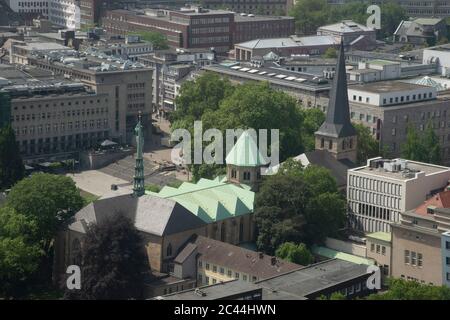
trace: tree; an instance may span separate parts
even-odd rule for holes
[[[325,58],[337,58],[337,50],[335,48],[331,47],[329,48],[325,51],[325,52],[323,56]]]
[[[284,242],[303,242],[309,245],[323,242],[327,236],[335,235],[344,226],[345,218],[345,202],[337,190],[336,182],[327,169],[311,165],[305,168],[300,165],[294,164],[295,160],[287,160],[280,168],[277,174],[266,178],[261,185],[260,190],[256,195],[255,204],[255,218],[258,229],[257,247],[261,250],[271,254]]]
[[[450,300],[450,288],[445,286],[436,286],[424,284],[414,281],[406,281],[408,280],[390,278],[388,281],[388,289],[386,292],[382,293],[373,294],[367,297],[368,300]]]
[[[165,35],[161,33],[157,32],[149,31],[142,31],[138,32],[131,33],[131,34],[138,35],[141,39],[142,40],[151,42],[154,50],[164,50],[169,48],[167,39]]]
[[[305,244],[301,243],[298,245],[292,242],[284,242],[276,251],[276,256],[282,259],[305,266],[310,264],[313,262],[314,258],[310,251],[308,249]]]
[[[441,164],[441,151],[439,138],[436,134],[431,123],[430,122],[427,126],[426,130],[423,137],[422,142],[423,145],[426,150],[426,161],[424,162],[435,164]]]
[[[279,154],[285,158],[301,153],[304,149],[301,139],[301,131],[302,115],[294,98],[281,91],[272,89],[267,81],[259,83],[247,83],[236,87],[232,93],[221,102],[219,108],[214,111],[209,110],[201,117],[205,128],[217,128],[223,132],[227,129],[234,129],[238,128],[245,129],[252,128],[256,130],[263,129],[279,129],[280,137],[280,147]]]
[[[407,130],[407,135],[406,142],[402,146],[402,157],[406,159],[418,161],[435,164],[441,164],[441,150],[440,146],[439,139],[434,130],[432,123],[428,123],[425,131],[420,137],[419,135],[414,127],[410,126]]]
[[[381,37],[385,38],[391,36],[395,31],[402,20],[407,20],[408,18],[404,9],[397,3],[391,0],[382,3],[380,7],[381,9],[381,29],[380,31]]]
[[[83,206],[83,199],[71,178],[64,176],[39,173],[31,176],[22,180],[13,187],[7,198],[6,205],[14,209],[19,213],[36,222],[39,238],[35,240],[40,242],[47,255],[50,253],[50,248],[53,237],[56,231]]]
[[[353,124],[356,130],[357,134],[357,165],[361,165],[365,164],[367,160],[376,156],[380,155],[379,147],[379,143],[373,137],[371,133],[369,128],[361,124]]]
[[[235,90],[231,83],[227,78],[223,79],[218,74],[207,72],[193,81],[188,81],[184,82],[176,99],[177,109],[171,114],[170,119],[172,123],[172,128],[184,128],[188,129],[192,127],[195,120],[200,120],[204,113],[208,110],[217,110],[222,100],[230,95]],[[188,120],[183,123],[177,124],[178,121]]]
[[[323,123],[325,119],[325,114],[320,109],[316,108],[312,108],[308,109],[300,109],[303,117],[303,121],[301,129],[302,131],[302,139],[304,146],[305,151],[310,151],[315,149],[315,133]]]
[[[0,189],[6,189],[10,187],[19,180],[23,178],[24,174],[24,166],[20,154],[19,147],[16,141],[14,130],[9,126],[0,129]]]
[[[406,159],[418,161],[424,161],[426,158],[426,150],[423,145],[419,135],[414,127],[411,124],[407,129],[407,135],[405,143],[401,147],[402,157]]]
[[[145,271],[148,271],[148,267],[141,238],[138,232],[134,227],[131,221],[122,214],[118,212],[115,216],[105,221],[101,225],[96,224],[89,227],[82,247],[82,265],[81,290],[76,292],[67,291],[65,298],[94,299],[123,299],[142,298],[143,288],[143,276]]]
[[[11,297],[19,297],[24,295],[29,286],[29,280],[38,269],[42,252],[38,244],[33,241],[36,237],[37,229],[35,222],[7,207],[2,207],[0,210],[0,296]]]
[[[297,31],[301,34],[306,35],[315,34],[318,27],[322,26],[329,22],[329,8],[328,4],[326,0],[299,0],[295,2],[294,7],[290,10],[289,15],[295,18],[295,22]]]

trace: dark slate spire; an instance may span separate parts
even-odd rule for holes
[[[356,131],[351,123],[350,119],[347,86],[344,49],[343,42],[341,40],[340,50],[337,63],[336,72],[334,76],[332,89],[331,90],[328,108],[325,121],[316,133],[316,134],[338,138],[352,136],[356,135]]]

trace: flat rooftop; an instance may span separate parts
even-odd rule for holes
[[[215,300],[226,299],[232,296],[241,294],[247,292],[257,291],[262,289],[260,287],[248,282],[245,282],[241,280],[233,280],[226,282],[222,282],[212,285],[201,287],[198,289],[205,295],[197,294],[195,289],[187,290],[154,298],[154,300]]]
[[[392,159],[395,160],[401,160],[405,161],[407,169],[411,171],[416,173],[412,175],[405,175],[406,170],[392,172],[388,171],[383,168],[372,168],[367,166],[351,169],[350,168],[349,172],[357,172],[391,179],[404,181],[408,180],[415,179],[417,174],[421,172],[425,173],[425,175],[430,175],[450,171],[449,167],[442,166],[413,161],[402,159]]]
[[[419,89],[423,89],[428,88],[431,90],[432,88],[422,85],[411,83],[407,83],[399,81],[379,81],[375,82],[371,82],[369,83],[352,85],[347,88],[350,90],[354,90],[368,92],[381,94],[386,93],[391,93],[397,91],[413,91]]]

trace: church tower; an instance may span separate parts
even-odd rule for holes
[[[227,171],[227,181],[231,183],[249,185],[252,191],[256,191],[259,189],[259,185],[262,179],[261,174],[261,168],[267,165],[268,161],[264,157],[259,150],[254,137],[246,129],[238,139],[235,144],[226,157]]]
[[[133,195],[137,197],[141,196],[145,194],[144,176],[143,153],[143,147],[144,143],[143,130],[144,129],[141,123],[141,114],[139,114],[139,119],[138,123],[135,128],[136,140],[137,144],[136,145],[137,152],[136,157],[135,173],[134,178]]]
[[[332,154],[337,160],[342,160],[347,159],[356,164],[357,156],[357,133],[350,120],[349,104],[348,99],[344,48],[342,40],[338,57],[336,71],[333,81],[325,122],[321,126],[315,134],[315,150],[326,150]]]

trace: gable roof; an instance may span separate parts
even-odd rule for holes
[[[414,213],[425,216],[432,216],[434,215],[428,213],[428,208],[434,208],[432,209],[441,208],[450,208],[450,190],[447,189],[443,191],[436,194],[432,196],[415,209],[413,211]]]
[[[294,263],[270,256],[227,243],[202,236],[197,235],[190,243],[195,245],[197,249],[198,259],[203,261],[234,270],[238,272],[254,275],[261,279],[267,278],[271,277],[302,268],[302,266]],[[187,256],[183,249],[178,256]],[[192,247],[188,244],[186,248],[188,247],[187,251],[192,251]],[[174,260],[181,260],[181,257],[178,257]]]
[[[222,182],[218,179],[214,180],[204,179],[200,179],[196,184],[187,182],[182,183],[178,188],[168,187],[164,187],[157,193],[147,191],[146,193],[158,197],[175,201],[196,216],[205,222],[208,223],[252,213],[255,194],[254,192],[240,187],[236,185]]]
[[[172,200],[150,195],[144,195],[140,197],[135,197],[131,194],[125,194],[107,198],[102,198],[93,202],[79,211],[75,216],[75,221],[68,228],[72,230],[82,232],[87,230],[79,225],[81,221],[87,224],[93,223],[98,224],[103,223],[113,216],[120,214],[129,218],[134,224],[137,230],[154,235],[161,236],[178,233],[187,230],[196,229],[206,224],[203,221],[194,215],[185,208]]]
[[[238,166],[247,167],[254,167],[266,165],[268,162],[264,157],[259,150],[256,142],[253,136],[246,129],[241,135],[238,139],[236,143],[230,151],[226,157],[226,163]]]

